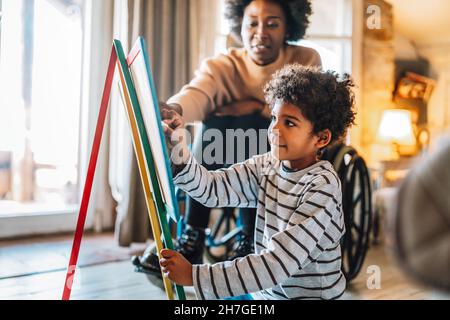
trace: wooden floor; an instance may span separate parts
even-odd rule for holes
[[[361,300],[416,300],[433,299],[434,293],[429,289],[422,287],[405,276],[403,272],[398,267],[395,261],[387,251],[383,245],[377,245],[371,247],[368,253],[363,266],[358,276],[349,285],[342,299]],[[380,274],[380,284],[379,289],[375,288],[373,284],[374,270],[379,270]]]
[[[117,299],[160,300],[166,298],[161,282],[155,278],[149,278],[143,274],[134,272],[134,268],[128,259],[121,261],[107,261],[103,263],[81,267],[76,273],[74,287],[72,293],[72,299]],[[423,288],[405,278],[386,253],[382,245],[370,248],[363,270],[359,275],[349,286],[342,299],[432,299],[434,295],[432,291]],[[5,277],[0,280],[0,299],[60,299],[66,271],[58,269],[50,269],[43,272],[41,267],[41,272],[21,276],[16,274],[12,277]],[[367,282],[372,273],[367,273],[368,267],[373,265],[378,266],[381,272],[381,289],[368,289]],[[193,288],[186,288],[187,299],[195,299]],[[3,244],[0,248],[0,256],[9,246]],[[112,236],[107,240],[114,244]],[[45,257],[45,249],[40,252]],[[29,248],[35,248],[31,243]],[[85,239],[86,243],[90,239]],[[34,250],[36,254],[40,254]]]
[[[0,279],[22,276],[52,271],[61,271],[67,268],[70,252],[72,245],[72,235],[67,236],[58,236],[16,240],[4,240],[0,241]],[[86,233],[81,244],[78,262],[78,266],[82,267],[103,264],[107,262],[117,262],[127,260],[134,254],[141,252],[145,249],[145,244],[134,244],[129,247],[119,247],[114,240],[113,233],[95,234]]]

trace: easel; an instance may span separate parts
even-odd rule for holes
[[[141,37],[127,59],[120,41],[114,40],[98,118],[83,195],[74,238],[62,299],[69,300],[83,232],[98,155],[105,120],[116,66],[119,72],[122,97],[132,133],[133,143],[141,179],[143,185],[147,208],[158,254],[163,247],[173,250],[173,244],[170,230],[168,226],[167,217],[169,213],[160,189],[160,183],[150,145],[136,91],[129,68],[139,52],[136,48],[143,54],[146,61],[147,72],[154,102],[157,107],[157,104],[154,87],[150,74],[148,59],[145,53],[145,45]],[[167,297],[170,301],[174,299],[172,284],[169,279],[162,277]],[[175,284],[175,290],[179,300],[185,300],[184,288]],[[160,127],[159,139],[163,137]],[[159,121],[159,112],[156,112]]]

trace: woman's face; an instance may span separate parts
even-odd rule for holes
[[[286,34],[286,19],[285,14],[281,6],[274,2],[265,0],[254,0],[245,8],[242,26],[241,35],[243,42],[245,48],[254,62],[259,65],[266,65],[275,61],[278,57],[280,49],[284,46]]]

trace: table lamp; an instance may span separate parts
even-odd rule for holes
[[[416,138],[414,133],[412,121],[412,115],[410,111],[402,109],[388,109],[383,112],[381,121],[378,132],[378,140],[383,143],[388,143],[392,146],[395,157],[398,158],[402,156],[411,156],[415,154],[417,150]]]

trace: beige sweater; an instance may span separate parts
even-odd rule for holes
[[[260,66],[254,63],[253,61],[244,49],[230,48],[227,54],[220,54],[214,58],[206,59],[201,65],[200,69],[196,71],[194,79],[188,85],[184,86],[180,92],[169,99],[167,103],[176,103],[182,106],[184,122],[202,121],[212,112],[216,109],[216,106],[222,106],[237,101],[249,99],[256,99],[264,102],[263,88],[266,83],[274,72],[282,68],[285,64],[294,63],[299,63],[306,66],[321,66],[321,60],[319,54],[313,49],[300,46],[292,46],[290,45],[281,50],[280,54],[275,62],[265,66]]]

